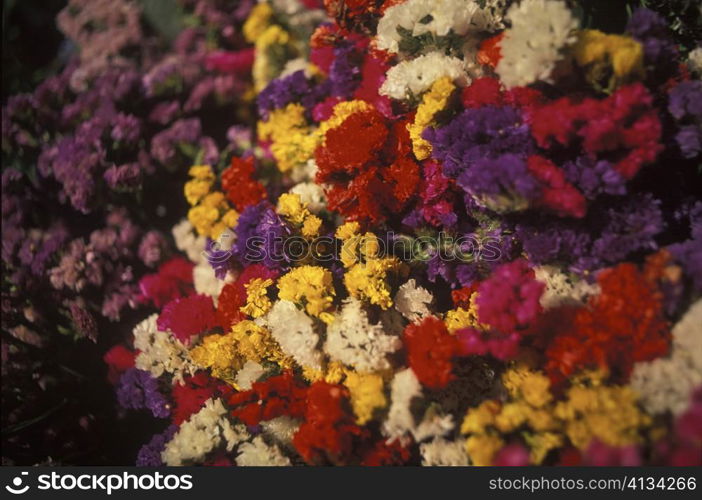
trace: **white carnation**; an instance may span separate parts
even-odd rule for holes
[[[380,93],[389,97],[400,100],[418,96],[429,88],[438,79],[447,76],[463,87],[469,82],[464,62],[458,58],[444,55],[438,52],[432,52],[408,61],[401,62],[388,70],[386,80],[380,88]]]
[[[238,466],[291,466],[290,459],[284,455],[276,445],[268,445],[261,436],[257,436],[250,442],[241,444],[238,449],[239,453],[235,460]]]
[[[261,422],[263,433],[274,441],[279,445],[284,447],[288,447],[292,446],[292,441],[295,434],[300,426],[300,421],[288,416],[282,416],[270,420]]]
[[[332,359],[353,367],[362,372],[371,372],[386,369],[391,366],[386,356],[400,348],[401,342],[397,336],[385,334],[382,324],[370,324],[360,301],[354,298],[348,298],[341,309],[327,329],[327,338],[323,349]]]
[[[524,86],[539,81],[552,82],[551,77],[557,63],[562,59],[566,48],[576,41],[575,31],[578,27],[578,22],[564,2],[557,0],[523,0],[518,4],[514,4],[507,13],[507,17],[511,22],[511,28],[506,31],[500,45],[501,57],[496,69],[505,87]]]
[[[313,182],[318,171],[318,167],[314,158],[312,158],[301,164],[295,165],[289,173],[291,179],[294,183],[309,182]]]
[[[180,341],[167,332],[159,331],[157,325],[158,314],[154,314],[138,324],[133,330],[134,342],[134,347],[140,351],[135,360],[136,368],[150,372],[155,377],[159,377],[165,373],[172,375],[174,383],[183,381],[183,375],[193,375],[197,369],[190,357],[188,350]]]
[[[193,414],[188,420],[181,424],[179,429],[173,437],[166,445],[161,455],[162,461],[169,466],[177,466],[202,462],[208,454],[220,447],[224,447],[227,451],[231,451],[236,445],[250,437],[244,425],[240,424],[233,425],[227,417],[227,411],[220,399],[209,399],[198,413]]]
[[[688,407],[692,391],[702,384],[702,299],[694,303],[683,317],[672,329],[672,349],[668,357],[635,364],[630,380],[631,387],[639,393],[641,403],[648,412],[655,415],[665,413],[669,411],[676,415],[683,413]]]
[[[322,369],[323,354],[318,348],[319,336],[315,331],[313,320],[306,314],[297,308],[294,303],[281,299],[274,304],[267,316],[267,322],[268,328],[284,353],[290,356],[300,365],[316,369]]]
[[[394,299],[395,309],[401,313],[405,318],[411,322],[415,322],[431,313],[428,306],[432,302],[433,298],[432,294],[423,287],[417,287],[415,279],[411,279],[399,287]]]
[[[502,27],[501,17],[503,1],[487,1],[485,8],[481,8],[478,2],[474,0],[409,0],[403,3],[388,8],[378,23],[376,41],[378,48],[394,53],[399,52],[399,43],[402,38],[397,28],[402,28],[412,33],[415,37],[430,33],[436,36],[446,36],[451,32],[457,35],[468,37],[472,34],[494,30]]]
[[[451,441],[438,437],[429,442],[420,444],[420,451],[422,458],[422,466],[465,466],[469,465],[469,458],[465,449],[465,440]]]

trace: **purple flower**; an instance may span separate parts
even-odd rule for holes
[[[166,445],[172,438],[178,430],[178,426],[174,425],[169,425],[163,432],[153,436],[149,442],[141,447],[137,456],[136,465],[142,467],[158,467],[164,465],[161,458],[161,455],[164,450]]]
[[[130,367],[120,378],[116,392],[118,401],[123,408],[136,410],[143,409],[149,409],[156,418],[166,418],[170,416],[170,405],[164,396],[159,392],[158,381],[149,372]]]
[[[153,230],[146,233],[143,237],[139,245],[138,251],[138,255],[141,261],[148,267],[154,267],[162,261],[168,249],[168,243],[163,234],[155,230]]]
[[[581,156],[573,161],[566,162],[563,166],[568,182],[574,184],[583,194],[587,199],[595,199],[599,194],[626,195],[626,180],[613,166],[611,162],[604,160],[594,160],[586,156]]]
[[[494,158],[504,154],[511,153],[525,156],[533,151],[534,146],[529,129],[518,110],[508,106],[498,107],[491,106],[465,110],[447,125],[438,129],[428,128],[421,135],[432,144],[432,156],[443,164],[445,174],[455,179],[462,172],[478,161],[487,158]]]

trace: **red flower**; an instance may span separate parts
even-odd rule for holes
[[[264,381],[253,383],[251,390],[236,393],[230,396],[228,400],[230,406],[234,407],[230,414],[248,425],[257,425],[261,422],[285,415],[297,418],[303,418],[305,411],[305,398],[307,389],[301,382],[297,381],[291,372],[286,372],[281,375],[268,378]]]
[[[348,391],[344,386],[320,382],[316,382],[307,390],[307,405],[305,411],[305,421],[300,427],[293,438],[293,443],[296,449],[308,464],[319,464],[329,461],[337,465],[344,465],[350,462],[356,438],[363,438],[367,434],[365,430],[355,424],[353,414],[349,408]]]
[[[411,451],[400,443],[398,439],[389,443],[383,439],[375,442],[372,448],[364,454],[360,465],[367,466],[397,466],[405,464],[411,459]]]
[[[139,285],[141,296],[141,300],[151,301],[155,307],[160,308],[172,300],[186,296],[194,292],[193,279],[193,264],[189,261],[181,257],[174,257],[161,265],[157,273],[150,274],[146,275],[140,280]]]
[[[670,341],[669,326],[664,317],[660,293],[654,285],[645,279],[645,275],[630,263],[624,263],[604,271],[597,277],[602,293],[591,298],[587,306],[578,309],[573,313],[572,309],[564,309],[565,315],[572,315],[572,320],[556,324],[555,335],[546,351],[547,358],[546,369],[553,381],[559,383],[577,371],[588,368],[599,367],[609,371],[615,378],[626,380],[635,362],[651,360],[668,353]]]
[[[458,339],[449,333],[444,323],[435,317],[427,317],[421,323],[408,325],[404,331],[404,342],[407,348],[408,362],[420,382],[429,388],[438,389],[446,386],[450,381],[454,379],[452,359],[461,354],[462,348]]]
[[[397,121],[390,127],[383,116],[375,108],[352,114],[339,125],[326,133],[325,142],[316,150],[316,158],[319,169],[316,181],[332,185],[327,194],[329,208],[338,212],[352,220],[368,221],[375,223],[385,220],[389,214],[396,214],[402,211],[417,192],[420,180],[419,166],[413,159],[409,134],[406,121]]]
[[[255,52],[253,48],[249,48],[233,52],[220,50],[212,52],[206,55],[205,60],[205,67],[209,70],[215,70],[221,73],[248,73],[253,65]]]
[[[587,99],[578,102],[568,97],[560,99],[531,111],[530,121],[532,133],[540,147],[548,149],[556,143],[566,146],[579,146],[586,153],[593,158],[610,160],[621,175],[628,179],[633,178],[643,165],[653,162],[663,147],[660,143],[661,133],[661,125],[656,111],[652,104],[652,97],[643,85],[637,83],[619,89],[611,96],[603,100]]]
[[[199,372],[192,376],[185,377],[183,383],[175,384],[172,389],[172,397],[175,404],[173,412],[173,424],[178,425],[187,420],[193,414],[199,411],[207,400],[227,390],[225,386],[205,373],[206,372]]]
[[[477,61],[481,64],[488,65],[495,68],[501,58],[501,49],[500,44],[504,35],[504,31],[494,36],[483,41],[480,45],[477,55]]]
[[[476,79],[468,86],[463,89],[461,95],[461,99],[465,108],[476,108],[487,105],[500,105],[504,102],[500,83],[496,78],[484,77]]]
[[[537,205],[547,208],[561,216],[569,216],[581,218],[586,214],[586,201],[583,195],[571,184],[566,180],[565,173],[549,160],[543,157],[534,155],[528,158],[528,169],[533,176],[541,182],[542,193]]]
[[[116,345],[107,351],[103,357],[104,362],[108,365],[108,379],[112,384],[116,384],[122,373],[130,368],[134,367],[136,355],[138,354],[138,351],[132,351],[121,345]]]
[[[198,294],[185,298],[176,299],[168,303],[163,309],[157,321],[158,328],[163,331],[171,331],[175,337],[185,344],[189,344],[192,336],[194,336],[215,328],[218,324],[212,299],[210,296]]]
[[[245,319],[246,315],[240,311],[240,308],[246,304],[247,296],[245,286],[252,280],[257,278],[266,279],[276,279],[278,275],[277,271],[269,269],[262,264],[254,264],[245,268],[238,277],[235,282],[226,284],[223,288],[218,299],[217,309],[216,313],[217,317],[217,324],[222,327],[225,331],[229,330],[231,326]]]
[[[247,158],[232,157],[231,166],[222,172],[222,187],[225,192],[228,199],[234,205],[239,212],[248,206],[256,204],[267,198],[266,190],[262,184],[253,178],[255,170],[254,158],[251,156]]]

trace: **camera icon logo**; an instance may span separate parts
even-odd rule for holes
[[[12,482],[12,486],[6,485],[5,487],[7,491],[13,494],[18,495],[26,493],[29,489],[29,485],[25,485],[24,487],[21,487],[23,483],[23,479],[21,476],[28,476],[28,472],[21,472],[21,475],[13,478]]]

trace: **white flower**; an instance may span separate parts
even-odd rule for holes
[[[400,348],[401,342],[398,337],[385,334],[382,324],[371,325],[360,301],[354,298],[349,298],[327,329],[327,338],[323,349],[332,359],[353,367],[362,372],[371,372],[386,369],[391,366],[385,355],[394,352]]]
[[[205,236],[196,236],[193,227],[187,219],[183,219],[171,229],[178,250],[186,254],[189,260],[195,264],[203,260],[206,240]]]
[[[697,47],[689,53],[688,58],[687,64],[691,72],[695,73],[699,76],[702,76],[702,47]]]
[[[268,445],[261,436],[257,436],[250,442],[241,444],[238,449],[239,453],[235,460],[238,466],[290,466],[291,462],[289,458],[284,455],[276,445]]]
[[[415,97],[428,90],[437,79],[447,76],[463,87],[469,82],[464,62],[458,58],[444,55],[438,52],[432,52],[408,61],[403,61],[388,70],[386,80],[380,88],[380,94],[399,100]]]
[[[549,82],[557,63],[562,59],[566,48],[576,41],[575,31],[578,27],[578,22],[564,3],[558,0],[523,0],[518,4],[514,4],[507,13],[507,17],[511,22],[511,28],[506,31],[500,45],[501,57],[496,69],[505,87],[524,86],[539,81]]]
[[[441,37],[452,33],[462,36],[468,36],[486,31],[491,31],[502,27],[501,21],[502,5],[504,1],[488,1],[486,7],[482,9],[476,0],[409,0],[403,3],[388,8],[378,23],[376,41],[378,48],[394,53],[399,52],[399,42],[403,39],[397,28],[402,28],[410,32],[415,37],[428,33]]]
[[[599,286],[596,284],[591,284],[584,280],[570,277],[553,266],[540,266],[535,268],[536,279],[544,283],[546,286],[540,300],[540,305],[546,309],[573,304],[581,304],[585,302],[589,296],[599,294]]]
[[[469,458],[465,449],[465,440],[450,441],[437,437],[430,442],[420,444],[420,451],[422,458],[422,466],[465,466],[469,465]]]
[[[237,372],[235,381],[240,390],[249,390],[252,388],[252,384],[258,380],[266,371],[260,364],[248,359],[241,369]]]
[[[284,447],[288,447],[292,446],[292,441],[295,434],[300,426],[300,421],[296,419],[286,416],[282,416],[270,420],[261,422],[263,433],[274,441],[279,445]]]
[[[164,372],[173,375],[173,383],[182,382],[184,375],[193,375],[197,369],[190,357],[188,350],[180,341],[167,332],[159,331],[157,327],[158,314],[154,314],[138,324],[133,330],[134,340],[134,347],[140,351],[135,360],[135,367],[142,370],[148,371],[155,377],[160,377]]]
[[[279,300],[273,306],[267,316],[268,328],[284,353],[290,356],[300,365],[316,369],[322,369],[323,354],[318,348],[319,336],[315,331],[313,320],[306,314],[297,308],[294,303],[284,300]]]
[[[412,434],[416,442],[439,436],[442,436],[453,430],[454,426],[453,418],[450,414],[446,415],[439,414],[432,406],[425,413],[418,423],[412,413],[413,401],[423,399],[423,395],[421,385],[410,367],[396,373],[391,383],[391,404],[386,421],[383,424],[383,433],[390,438],[401,438],[408,433]]]
[[[294,183],[309,182],[313,182],[318,171],[318,167],[314,158],[312,158],[301,164],[295,165],[289,173],[291,179]]]
[[[216,277],[214,270],[210,264],[205,259],[197,264],[193,269],[193,274],[194,286],[197,293],[207,295],[213,298],[215,305],[224,285],[229,281],[231,281],[231,277],[225,280],[221,280]]]
[[[240,424],[233,425],[227,418],[227,411],[220,399],[209,399],[198,413],[193,414],[188,420],[181,424],[179,429],[173,437],[166,445],[161,455],[162,460],[166,465],[175,466],[202,462],[210,452],[223,447],[229,452],[238,444],[250,437],[244,425]]]
[[[401,313],[409,322],[414,322],[431,313],[427,306],[432,302],[433,298],[432,293],[421,287],[417,287],[415,279],[411,279],[399,287],[394,299],[395,309]]]
[[[306,203],[308,208],[312,213],[317,214],[326,209],[327,202],[323,187],[313,182],[301,182],[292,187],[289,192],[300,196],[302,203]]]
[[[672,348],[669,357],[635,364],[630,380],[631,387],[639,393],[641,403],[648,412],[655,415],[669,411],[676,415],[683,413],[688,407],[692,391],[702,384],[702,299],[694,303],[683,317],[672,329]]]

